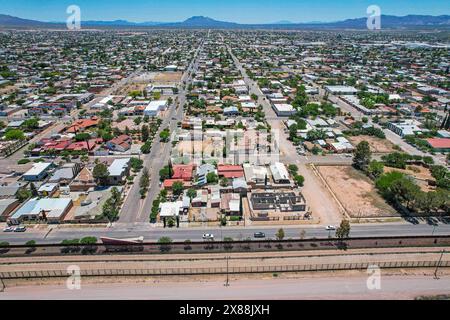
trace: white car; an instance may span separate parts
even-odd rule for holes
[[[336,227],[332,225],[328,225],[328,227],[327,225],[325,229],[329,231],[334,230],[336,230]]]
[[[214,236],[215,235],[206,233],[204,234],[203,234],[202,238],[205,240],[214,240]]]
[[[24,232],[26,231],[26,227],[24,226],[18,226],[14,228],[14,232]]]
[[[5,227],[3,230],[3,232],[13,232],[14,231],[14,227],[8,226],[9,227]]]

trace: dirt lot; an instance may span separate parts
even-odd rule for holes
[[[178,82],[180,81],[182,76],[182,72],[166,72],[162,73],[162,72],[155,75],[154,81],[160,83]]]
[[[351,217],[372,218],[398,215],[395,210],[386,203],[377,192],[371,180],[363,174],[357,171],[353,168],[349,166],[317,166],[318,170],[330,187],[333,192]]]
[[[117,90],[115,94],[120,95],[127,95],[132,91],[138,91],[142,92],[146,87],[148,85],[144,83],[132,83],[124,86],[118,90]]]
[[[347,137],[350,142],[355,146],[359,143],[364,140],[368,142],[373,153],[390,153],[396,151],[394,148],[394,144],[388,140],[372,136],[360,135],[362,136],[351,136]]]

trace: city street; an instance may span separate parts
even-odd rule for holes
[[[126,198],[118,221],[114,225],[136,225],[149,221],[149,217],[153,200],[157,197],[160,189],[159,182],[159,172],[168,162],[171,149],[171,142],[164,143],[160,141],[159,134],[163,129],[169,127],[171,133],[175,130],[177,123],[183,119],[183,106],[186,100],[186,92],[183,84],[185,81],[188,85],[192,79],[191,74],[194,73],[197,67],[196,59],[202,47],[202,43],[197,50],[194,58],[180,80],[179,92],[173,104],[170,108],[169,113],[164,119],[160,127],[155,136],[150,153],[146,155],[142,155],[144,162],[144,167],[148,168],[150,173],[150,184],[148,193],[145,199],[141,199],[140,193],[139,180],[142,174],[142,170],[137,176]]]
[[[34,240],[38,243],[59,243],[65,239],[79,239],[86,236],[124,238],[143,236],[145,241],[157,241],[160,237],[167,236],[176,241],[183,241],[188,239],[192,241],[203,241],[201,236],[205,233],[210,233],[214,235],[217,242],[226,237],[230,237],[237,240],[252,238],[255,232],[264,232],[267,238],[275,239],[275,235],[279,228],[283,228],[285,233],[285,239],[294,238],[300,238],[300,233],[304,231],[304,238],[326,238],[329,236],[334,236],[335,232],[325,230],[324,226],[311,225],[299,226],[260,226],[238,227],[207,227],[191,228],[187,227],[173,228],[156,228],[147,222],[135,226],[119,225],[114,228],[62,228],[54,227],[49,233],[49,229],[39,230],[28,229],[25,233],[0,233],[0,241],[7,241],[11,244],[22,244],[30,240]],[[423,222],[418,224],[402,223],[384,223],[362,224],[352,224],[350,233],[350,237],[370,237],[393,236],[434,235],[450,235],[450,224],[440,224],[433,226]]]

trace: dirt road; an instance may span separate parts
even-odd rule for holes
[[[407,276],[395,275],[380,276],[380,289],[368,289],[367,274],[332,276],[304,278],[254,279],[231,279],[229,287],[224,286],[224,280],[217,279],[210,281],[156,281],[140,283],[100,284],[81,284],[81,290],[68,290],[64,284],[52,285],[14,287],[6,288],[5,292],[0,293],[0,300],[29,299],[87,299],[91,300],[102,299],[205,299],[247,299],[262,300],[285,299],[412,299],[421,295],[427,295],[446,294],[450,293],[450,276],[444,276],[437,280],[430,275],[411,275]]]

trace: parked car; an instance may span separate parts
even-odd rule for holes
[[[14,227],[10,226],[6,227],[3,229],[3,232],[13,232],[14,231]]]
[[[265,233],[261,232],[256,232],[255,234],[254,232],[254,237],[257,238],[265,238]]]
[[[204,234],[203,234],[202,238],[205,240],[214,240],[214,236],[215,235],[206,233]]]
[[[14,232],[24,232],[26,231],[26,227],[24,226],[18,226],[14,228]]]
[[[336,230],[336,227],[332,225],[328,225],[328,227],[327,225],[325,229],[329,231],[332,230]]]

